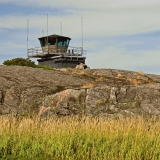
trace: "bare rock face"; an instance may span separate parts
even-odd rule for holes
[[[41,118],[46,118],[54,115],[59,116],[84,115],[108,118],[112,117],[133,116],[155,116],[160,117],[160,76],[157,75],[145,74],[141,72],[135,72],[120,70],[105,69],[83,70],[72,69],[68,68],[60,70],[46,70],[38,68],[23,67],[17,66],[0,66],[0,114],[26,115],[35,114],[39,114]]]
[[[85,102],[86,93],[85,89],[79,89],[75,90],[71,89],[67,89],[65,90],[60,92],[46,97],[43,102],[43,105],[49,108],[50,107],[55,111],[52,111],[58,115],[65,115],[78,114],[82,114],[84,112]],[[44,111],[39,115],[43,116]]]

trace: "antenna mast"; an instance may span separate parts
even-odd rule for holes
[[[81,17],[81,26],[82,38],[82,54],[83,52],[83,17]]]
[[[29,26],[29,19],[27,19],[27,56],[29,59],[28,48],[28,38]]]
[[[49,54],[48,49],[48,13],[47,16],[47,51]]]

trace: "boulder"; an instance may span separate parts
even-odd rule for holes
[[[76,69],[82,70],[86,69],[90,69],[86,64],[80,63],[80,64],[76,66]]]

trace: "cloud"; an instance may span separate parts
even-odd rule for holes
[[[2,54],[5,55],[18,54],[14,51],[16,51],[20,50],[18,51],[23,50],[25,49],[26,51],[26,45],[22,44],[18,44],[11,41],[7,42],[2,44],[4,45],[1,45],[1,56]]]
[[[74,8],[85,8],[90,9],[90,8],[94,9],[113,8],[133,8],[138,7],[136,8],[143,6],[148,6],[155,5],[159,4],[159,0],[151,0],[153,1],[145,0],[136,0],[132,1],[124,0],[118,1],[120,0],[83,0],[79,1],[71,0],[58,0],[60,1],[54,0],[33,0],[35,1],[27,0],[22,0],[24,1],[18,0],[0,0],[0,3],[13,3],[19,5],[39,6],[56,7],[65,8],[63,7]]]
[[[49,14],[49,29],[50,33],[60,33],[60,22],[62,22],[63,30],[64,35],[69,35],[77,37],[81,35],[81,17],[83,17],[84,36],[89,37],[100,36],[98,37],[107,36],[128,35],[149,32],[159,30],[160,26],[160,18],[159,20],[160,12],[160,2],[156,0],[150,1],[139,0],[139,1],[136,0],[132,2],[125,0],[118,1],[120,0],[109,1],[111,0],[86,0],[76,1],[70,0],[66,1],[62,0],[57,1],[45,0],[46,1],[39,0],[29,1],[13,0],[15,1],[9,0],[4,0],[6,1],[1,0],[0,3],[14,3],[20,5],[27,5],[33,7],[45,7],[45,6],[53,8],[53,12]],[[44,29],[46,32],[46,15],[36,15],[34,13],[30,15],[21,16],[21,15],[15,17],[11,15],[5,16],[1,16],[0,28],[25,28],[27,19],[31,20],[30,21],[30,28],[33,29],[40,30]],[[70,14],[58,15],[54,15],[54,8],[58,8],[60,12],[64,11]]]
[[[114,44],[116,45],[111,45],[106,47],[100,48],[94,52],[94,51],[91,52],[87,54],[87,56],[86,63],[92,68],[104,68],[121,69],[125,70],[142,71],[147,73],[151,73],[160,74],[159,67],[159,61],[160,57],[159,50],[158,48],[150,50],[128,50],[125,45],[120,45]],[[153,69],[156,68],[156,70],[150,70]]]

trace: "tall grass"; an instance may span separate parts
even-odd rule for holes
[[[50,119],[45,121],[41,122],[37,119],[26,119],[6,118],[2,117],[4,118],[0,118],[0,158],[9,160],[14,159],[27,159],[27,160],[31,159],[48,160],[46,159],[63,160],[124,160],[122,159],[131,160],[160,160],[160,121],[155,119],[148,120],[141,118],[130,118],[115,120],[108,120],[92,118],[85,117],[80,119],[77,117],[70,117]]]

